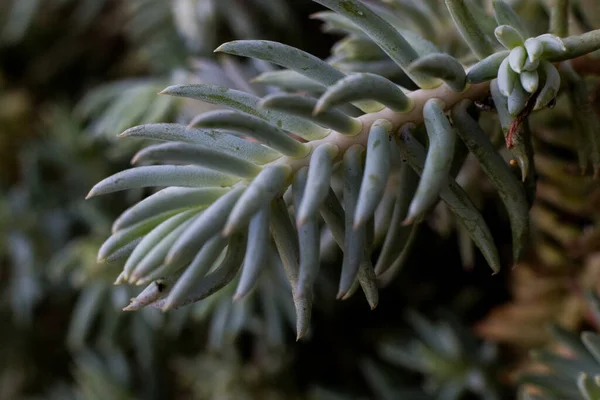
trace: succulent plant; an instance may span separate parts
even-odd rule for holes
[[[482,399],[501,399],[501,387],[499,383],[498,350],[494,344],[486,342],[479,344],[470,331],[453,317],[448,316],[438,321],[433,321],[413,311],[407,314],[416,336],[406,343],[390,338],[382,341],[378,346],[379,357],[395,366],[402,367],[422,374],[424,378],[422,386],[423,393],[431,398],[458,399],[463,398],[468,393]],[[370,367],[366,365],[364,370],[375,372],[372,362]],[[378,397],[382,398],[398,398],[399,394]]]
[[[565,77],[576,83],[580,80],[567,61],[600,48],[600,33],[596,31],[560,38],[550,35],[531,38],[521,29],[522,41],[503,39],[503,43],[517,44],[534,62],[542,65],[534,91],[531,76],[511,85],[501,65],[506,59],[522,72],[526,60],[501,49],[490,31],[502,38],[524,25],[506,2],[494,1],[494,19],[477,17],[484,11],[472,2],[446,0],[447,10],[472,54],[459,59],[435,49],[417,34],[405,35],[389,23],[379,9],[357,0],[316,0],[336,13],[337,22],[367,39],[400,68],[415,87],[405,88],[376,73],[345,73],[326,62],[296,48],[265,40],[233,41],[220,46],[216,51],[266,61],[286,68],[270,74],[307,92],[322,92],[316,96],[282,92],[261,98],[242,91],[204,84],[171,85],[161,94],[189,98],[232,108],[201,113],[188,124],[148,124],[129,129],[120,136],[167,141],[144,148],[134,158],[134,164],[145,164],[113,175],[94,186],[88,197],[129,189],[153,186],[167,187],[130,208],[115,221],[112,235],[100,249],[99,261],[128,258],[116,283],[149,284],[125,309],[136,310],[149,305],[167,310],[199,301],[228,285],[242,268],[235,298],[242,298],[253,288],[269,255],[273,241],[291,285],[298,320],[297,333],[300,338],[308,329],[313,299],[312,288],[319,269],[319,238],[321,229],[328,229],[344,252],[337,298],[347,298],[361,286],[372,308],[378,303],[377,279],[402,253],[406,231],[441,199],[462,224],[495,273],[502,264],[486,221],[454,178],[467,152],[473,153],[508,209],[513,239],[513,263],[521,260],[528,242],[530,195],[526,189],[534,180],[527,120],[536,103],[523,93],[516,108],[513,88],[525,86],[537,94],[538,108],[548,106],[556,95],[557,77],[549,63],[559,63]],[[479,111],[474,105],[491,97],[507,142],[521,168],[522,184],[477,122]],[[389,181],[400,176],[391,219],[379,258],[372,263],[373,238],[383,234],[373,219]],[[595,125],[591,125],[579,148],[585,149],[593,162],[598,153]],[[428,8],[412,5],[420,16],[441,15],[444,10]],[[583,110],[587,100],[579,96]],[[343,181],[342,188],[330,184]]]
[[[559,399],[563,400],[578,399],[596,399],[600,393],[600,336],[597,332],[585,331],[579,335],[553,325],[550,329],[559,346],[553,351],[546,349],[532,351],[532,357],[546,368],[543,372],[525,374],[520,377],[524,385],[522,393],[524,399]],[[599,320],[600,299],[594,291],[589,291],[586,296],[590,315],[597,328]]]

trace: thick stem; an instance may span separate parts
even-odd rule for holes
[[[548,61],[555,62],[576,58],[600,49],[600,29],[592,31],[580,35],[572,36],[562,39],[567,49],[567,51],[559,53],[552,57],[548,57]]]
[[[568,35],[569,4],[571,2],[568,0],[554,0],[554,3],[551,9],[551,32],[555,35],[561,37],[567,37]]]
[[[480,60],[494,53],[494,49],[488,41],[484,33],[477,24],[474,17],[470,12],[464,0],[446,0],[445,3],[450,14],[465,41],[466,41],[471,50],[477,55]]]
[[[455,92],[444,84],[435,89],[413,91],[409,96],[413,104],[413,108],[408,112],[395,112],[387,108],[379,112],[365,115],[358,118],[362,125],[362,129],[359,134],[352,136],[343,135],[333,130],[326,138],[305,143],[312,148],[308,156],[300,159],[294,159],[285,155],[269,164],[285,164],[290,166],[294,172],[305,166],[309,165],[311,152],[318,146],[327,143],[335,145],[339,148],[337,159],[340,159],[348,148],[356,143],[366,146],[370,130],[373,123],[380,119],[388,120],[392,125],[392,131],[396,131],[403,125],[410,122],[417,124],[423,123],[423,108],[426,101],[432,98],[438,98],[444,102],[447,111],[460,101],[464,99],[476,100],[484,98],[489,92],[489,82],[470,85],[462,92]]]

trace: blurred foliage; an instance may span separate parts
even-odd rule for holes
[[[138,289],[112,285],[122,265],[96,263],[97,249],[111,232],[111,223],[122,211],[150,193],[146,189],[86,202],[83,197],[96,181],[127,167],[130,156],[144,144],[135,139],[113,144],[117,134],[134,125],[155,122],[186,122],[210,105],[155,94],[170,84],[208,82],[264,95],[271,89],[249,80],[273,69],[265,64],[212,55],[213,48],[231,38],[271,38],[325,55],[339,30],[306,17],[320,8],[306,0],[8,0],[0,3],[0,314],[4,323],[0,336],[0,399],[149,399],[172,398],[209,399],[393,399],[508,398],[505,369],[522,368],[523,351],[498,356],[496,345],[474,338],[468,328],[477,321],[476,330],[489,340],[519,344],[527,350],[552,340],[543,327],[550,321],[571,329],[580,329],[586,315],[583,291],[597,284],[596,186],[550,169],[547,181],[542,177],[533,216],[538,231],[535,262],[502,273],[492,281],[471,266],[482,262],[441,205],[418,233],[414,251],[404,269],[393,273],[403,278],[389,281],[378,310],[371,313],[355,298],[340,304],[316,301],[315,328],[321,333],[300,344],[293,341],[295,312],[276,259],[256,290],[245,302],[232,302],[233,285],[197,305],[166,314],[150,309],[134,313],[120,311]],[[569,142],[561,142],[555,132],[571,130],[569,109],[560,98],[552,118],[542,115],[532,123],[537,145],[550,162],[536,161],[541,176],[560,160],[575,161]],[[598,374],[597,349],[593,346],[578,365],[545,352],[537,360],[554,365],[562,388],[571,395],[592,376]],[[479,170],[466,168],[459,177],[466,190],[499,225],[506,223]],[[377,69],[400,81],[405,78],[375,57],[365,64],[352,58],[350,39],[335,46],[331,62],[347,72]],[[332,247],[323,257],[324,275],[317,283],[317,297],[334,298],[334,272],[341,255]],[[467,52],[459,37],[440,24],[439,31],[423,32],[430,41],[443,41],[448,52]],[[545,2],[511,1],[543,30]],[[597,13],[581,13],[590,1],[573,1],[575,26],[598,27]],[[441,303],[452,312],[434,321],[413,312],[406,320],[399,317],[403,309],[421,309],[429,316]],[[334,36],[317,33],[318,26]],[[549,381],[536,375],[534,383]]]

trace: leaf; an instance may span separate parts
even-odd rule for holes
[[[585,79],[578,75],[567,62],[561,66],[562,75],[565,79],[567,86],[567,92],[570,104],[572,117],[579,129],[574,129],[578,151],[580,154],[585,154],[591,160],[594,170],[594,176],[598,176],[600,169],[600,120],[595,111],[595,107],[590,99],[588,85]],[[587,168],[587,160],[582,160],[580,155],[580,163],[583,168]]]
[[[342,251],[345,251],[345,213],[343,208],[335,193],[330,187],[325,198],[325,199],[320,208],[320,213],[327,226],[330,230],[334,239]]]
[[[528,60],[532,63],[540,59],[543,53],[544,48],[542,42],[535,38],[528,38],[524,43],[524,45],[528,55]]]
[[[170,233],[185,222],[193,217],[199,211],[193,209],[175,215],[160,224],[146,235],[130,256],[125,264],[123,271],[124,273],[123,277],[125,280],[129,280],[133,271],[135,270],[137,266],[152,249],[157,245]]]
[[[599,365],[600,363],[600,337],[598,334],[591,332],[583,332],[581,335],[581,339],[583,343],[590,353],[596,360]],[[600,364],[599,367],[600,369]]]
[[[370,260],[366,256],[360,265],[357,276],[357,279],[364,293],[371,310],[374,310],[377,306],[379,302],[379,295],[377,281],[373,266]]]
[[[555,35],[551,34],[544,34],[534,38],[542,44],[543,50],[543,56],[552,58],[552,57],[563,53],[567,51],[567,47],[561,38]]]
[[[467,100],[463,100],[452,108],[452,119],[459,135],[465,144],[478,160],[483,170],[495,187],[507,210],[510,221],[513,243],[513,264],[522,259],[529,235],[529,206],[523,185],[515,178],[509,167],[503,159],[497,152],[477,122],[468,114],[467,109],[471,103]]]
[[[421,74],[443,80],[454,92],[462,92],[466,86],[466,74],[464,68],[458,60],[448,54],[442,53],[435,53],[422,57],[421,57],[409,66],[408,70],[418,72]]]
[[[275,160],[281,157],[281,154],[266,147],[260,144],[252,142],[218,130],[208,129],[199,129],[189,128],[181,124],[148,124],[131,128],[122,133],[119,137],[132,137],[154,139],[164,141],[176,141],[201,145],[210,149],[220,150],[234,155],[247,161],[259,164],[264,164]]]
[[[355,212],[354,217],[353,229],[357,229],[367,223],[367,221],[373,217],[375,210],[380,201],[387,184],[390,170],[390,135],[392,130],[392,126],[390,122],[383,119],[375,121],[370,129],[368,139],[365,167]]]
[[[273,237],[278,251],[280,255],[285,272],[292,289],[297,318],[296,327],[298,340],[306,335],[310,326],[311,313],[312,309],[312,296],[307,296],[300,298],[295,298],[295,291],[297,286],[299,270],[299,258],[298,237],[297,233],[294,229],[287,211],[287,207],[282,198],[276,198],[271,204],[271,210],[272,214],[271,227]]]
[[[600,400],[600,386],[596,384],[593,378],[586,374],[587,373],[582,372],[579,376],[577,381],[578,387],[581,392],[586,400]]]
[[[525,108],[528,100],[530,96],[524,89],[519,81],[514,84],[513,90],[508,98],[508,108],[509,114],[513,117],[517,117]]]
[[[234,298],[234,300],[242,299],[253,289],[261,273],[270,262],[270,244],[271,236],[269,231],[270,211],[269,204],[265,204],[251,220],[249,225],[247,251],[244,258],[243,266],[241,275]]]
[[[389,231],[387,233],[375,267],[375,272],[377,276],[381,275],[392,265],[393,261],[401,251],[406,244],[411,228],[403,225],[402,223],[405,219],[407,215],[410,202],[414,195],[418,182],[418,176],[407,163],[403,163],[401,167],[399,183],[396,193],[396,198]]]
[[[421,225],[420,222],[412,225],[408,231],[408,235],[403,242],[404,244],[400,252],[396,257],[392,264],[378,276],[378,285],[381,287],[387,287],[401,270],[406,263],[414,245],[415,244],[418,232]]]
[[[160,94],[197,99],[212,104],[220,105],[249,114],[267,121],[284,129],[292,132],[308,140],[320,139],[326,136],[325,130],[307,121],[275,111],[267,110],[261,110],[258,106],[260,98],[251,94],[241,91],[213,85],[203,84],[187,84],[183,85],[176,85],[170,86],[163,90]]]
[[[395,84],[389,80],[379,75],[368,73],[357,73],[349,76],[340,80],[330,87],[327,90],[320,98],[315,108],[315,112],[317,115],[331,108],[347,102],[352,102],[362,100],[374,100],[397,112],[408,112],[413,106],[412,100]]]
[[[93,321],[102,308],[102,303],[109,289],[104,283],[98,282],[86,288],[80,295],[73,311],[67,334],[66,343],[72,351],[84,347],[87,335],[93,326]]]
[[[209,170],[201,167],[191,166],[159,165],[161,166],[143,166],[122,171],[103,180],[94,186],[86,197],[86,199],[92,197],[128,189],[157,186],[207,187],[223,187],[232,186],[241,179],[221,173]]]
[[[197,145],[185,143],[166,143],[146,147],[137,153],[132,160],[132,164],[138,164],[144,162],[157,162],[170,163],[193,164],[198,165],[213,170],[242,178],[251,178],[257,175],[263,169],[254,164],[229,154]]]
[[[526,38],[530,36],[527,31],[522,20],[510,6],[505,2],[501,0],[493,0],[492,4],[494,9],[495,17],[498,25],[507,25],[512,27],[518,31],[522,37]]]
[[[537,91],[539,83],[539,76],[536,70],[532,71],[523,71],[520,75],[520,81],[521,85],[525,91],[531,94]]]
[[[137,238],[127,244],[105,258],[104,262],[109,263],[113,263],[125,259],[130,256],[137,245],[141,242],[142,238]]]
[[[547,350],[541,349],[543,350],[535,350],[530,353],[532,359],[550,368],[554,371],[566,377],[576,378],[582,371],[592,372],[587,370],[584,360],[560,355]],[[598,364],[596,364],[596,371],[598,368]]]
[[[357,120],[349,116],[338,110],[329,110],[325,112],[317,114],[313,113],[318,100],[307,96],[288,94],[279,94],[275,93],[266,97],[260,102],[260,107],[277,110],[306,118],[322,126],[336,131],[342,134],[352,136],[361,132],[362,128],[362,124]]]
[[[409,208],[408,216],[405,223],[410,223],[425,212],[436,203],[441,192],[446,185],[452,164],[453,152],[449,150],[454,148],[456,135],[447,118],[444,111],[445,103],[441,100],[433,98],[426,101],[423,110],[426,129],[429,140],[429,146],[425,163],[417,189]]]
[[[144,278],[157,269],[163,264],[165,257],[173,244],[184,231],[192,222],[192,219],[187,219],[182,223],[155,243],[152,247],[148,249],[139,262],[135,266],[133,270],[129,273],[128,282],[133,284],[137,283],[140,279]],[[173,267],[173,269],[177,269],[183,266],[183,262],[178,265]],[[186,262],[190,260],[185,260]]]
[[[332,56],[335,58],[343,58],[351,60],[364,61],[389,59],[384,51],[368,37],[356,36],[347,36],[335,44],[332,48]]]
[[[494,32],[495,36],[500,43],[506,48],[510,50],[518,46],[521,46],[525,44],[526,49],[527,47],[527,43],[524,39],[522,35],[513,27],[508,25],[501,25],[496,28]]]
[[[446,6],[453,20],[461,35],[472,51],[480,60],[494,53],[494,49],[491,45],[486,36],[479,26],[463,0],[445,0]]]
[[[119,231],[154,217],[165,212],[179,212],[187,208],[211,204],[230,190],[223,188],[202,188],[196,189],[192,188],[168,187],[142,200],[122,213],[115,221],[113,225],[113,234]]]
[[[497,250],[495,246],[493,238],[485,221],[479,212],[472,203],[462,188],[452,179],[448,178],[448,186],[441,191],[440,196],[443,201],[447,204],[449,208],[456,216],[458,221],[464,225],[466,230],[470,233],[471,237],[484,256],[489,265],[496,274],[499,270],[500,266],[500,262]],[[419,174],[423,174],[423,166],[425,162],[425,151],[421,144],[404,130],[410,127],[404,127],[397,142],[403,154],[413,169]]]
[[[467,73],[467,81],[470,83],[479,83],[491,80],[497,77],[499,67],[509,54],[508,50],[495,53],[481,60],[471,67]]]
[[[557,399],[580,399],[580,393],[577,388],[576,383],[572,377],[528,374],[523,374],[519,377],[521,382],[537,386],[543,388],[543,393],[551,395]]]
[[[537,97],[534,109],[534,111],[539,110],[547,106],[557,95],[560,88],[561,80],[558,70],[550,63],[544,60],[540,62],[540,64],[544,79],[544,84]]]
[[[166,257],[166,264],[178,264],[180,260],[188,259],[192,256],[213,236],[217,235],[223,228],[232,209],[245,189],[245,187],[239,187],[234,189],[217,200],[202,213],[189,227],[172,246]]]
[[[278,195],[282,194],[291,173],[291,168],[287,165],[276,165],[266,167],[248,186],[231,211],[223,230],[223,235],[228,236],[245,228],[251,218],[260,208],[263,204],[268,203]]]
[[[549,326],[550,333],[554,338],[556,340],[573,352],[576,357],[581,361],[593,365],[599,365],[595,358],[589,351],[585,344],[580,339],[578,335],[565,329],[558,325],[553,324]]]
[[[357,37],[368,38],[368,36],[362,29],[345,17],[336,12],[326,11],[322,11],[310,15],[311,19],[317,19],[326,23],[323,26],[323,32],[336,33],[346,35],[351,35]]]
[[[310,54],[290,46],[275,42],[263,40],[238,40],[223,44],[216,49],[215,52],[222,52],[238,56],[251,57],[263,60],[268,61],[299,73],[324,85],[328,86],[334,84],[337,80],[342,79],[345,75],[341,72],[320,59]]]
[[[227,246],[227,252],[225,258],[216,269],[200,281],[186,294],[184,298],[180,299],[178,304],[170,306],[175,308],[184,306],[188,304],[200,301],[215,293],[224,287],[234,279],[239,269],[245,253],[246,239],[245,234],[237,234],[230,237]],[[166,299],[162,299],[150,304],[154,307],[166,310],[167,303]]]
[[[295,71],[286,69],[287,70],[280,70],[264,72],[253,79],[252,82],[277,87],[281,89],[295,92],[298,91],[305,91],[311,93],[323,93],[327,88],[326,86]]]
[[[326,143],[316,147],[312,154],[308,170],[308,176],[302,200],[299,204],[296,204],[296,215],[297,225],[301,226],[318,213],[319,207],[321,207],[328,194],[330,181],[332,173],[333,159],[339,151],[336,145]]]
[[[363,259],[364,252],[366,248],[366,227],[363,225],[354,230],[354,218],[363,174],[362,167],[362,157],[363,147],[359,145],[353,145],[345,152],[343,161],[344,175],[344,196],[343,196],[345,216],[345,247],[339,288],[337,297],[340,298],[347,294],[356,278],[359,267]]]
[[[227,244],[227,240],[220,236],[215,236],[204,244],[193,260],[173,286],[161,307],[163,311],[179,307],[185,300],[193,286],[197,285],[198,283],[209,271],[220,254]]]
[[[510,67],[517,73],[521,73],[525,64],[527,57],[527,53],[524,47],[519,46],[512,49],[509,54],[508,58]]]
[[[500,91],[507,98],[513,90],[516,82],[519,78],[519,74],[513,71],[509,64],[509,60],[507,56],[502,62],[498,70],[497,79],[497,84]]]
[[[233,111],[227,111],[217,110],[201,114],[192,121],[191,125],[207,128],[230,130],[246,134],[285,155],[296,158],[301,158],[307,155],[311,148],[289,136],[283,131],[263,120],[253,116],[243,114]]]
[[[159,224],[175,214],[179,212],[172,209],[172,211],[158,214],[127,227],[123,229],[117,230],[103,243],[98,253],[98,263],[104,263],[117,252],[125,246],[148,233]]]
[[[163,279],[159,279],[151,283],[138,295],[130,300],[130,304],[123,309],[123,311],[137,311],[163,298],[170,290],[180,275],[173,276]]]
[[[317,278],[320,265],[320,261],[319,257],[320,251],[320,238],[318,221],[314,213],[298,228],[299,248],[300,259],[298,280],[295,293],[295,297],[299,299],[312,295],[313,285]],[[296,174],[292,187],[295,207],[299,207],[302,202],[304,197],[308,174],[308,170],[306,167],[299,170]]]
[[[427,89],[433,88],[438,86],[439,82],[416,73],[411,73],[405,69],[418,58],[418,54],[400,33],[398,30],[393,27],[369,8],[357,0],[313,0],[316,2],[336,12],[345,17],[358,26],[395,62],[405,71],[416,84],[422,88]]]

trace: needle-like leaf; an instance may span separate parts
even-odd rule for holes
[[[134,188],[158,186],[206,187],[222,187],[231,186],[238,182],[240,178],[235,177],[200,167],[192,166],[158,165],[160,166],[144,166],[130,169],[120,172],[105,179],[94,186],[89,193],[86,198]]]
[[[374,122],[370,129],[367,147],[365,170],[363,176],[355,212],[354,219],[353,229],[357,229],[365,224],[369,219],[373,217],[375,210],[380,201],[388,181],[390,166],[390,137],[392,126],[390,122],[382,119]]]
[[[230,189],[222,188],[194,188],[168,187],[150,196],[131,207],[122,213],[115,221],[112,228],[113,233],[129,227],[156,216],[165,212],[179,212],[188,208],[211,204],[223,195],[227,193]]]
[[[434,53],[419,58],[409,66],[408,70],[418,72],[422,74],[443,80],[451,89],[457,92],[461,92],[465,89],[467,81],[465,71],[463,66],[456,58],[444,53]]]
[[[131,128],[122,133],[120,137],[144,138],[165,141],[172,141],[190,143],[200,145],[210,149],[220,150],[251,162],[259,164],[264,164],[275,160],[281,156],[281,154],[262,145],[254,142],[249,141],[227,133],[212,129],[199,129],[189,128],[181,124],[148,124]]]
[[[239,187],[232,190],[216,201],[203,212],[190,226],[173,245],[166,257],[166,262],[178,264],[180,260],[190,259],[188,258],[194,254],[213,236],[217,235],[224,226],[231,211],[246,187]]]
[[[301,298],[297,298],[295,295],[299,274],[299,258],[298,235],[291,222],[286,205],[282,198],[277,198],[272,202],[271,209],[272,215],[271,226],[273,237],[284,267],[285,272],[292,289],[297,319],[296,323],[297,335],[298,340],[306,335],[310,326],[310,322],[312,309],[312,297],[310,293]]]
[[[311,122],[275,111],[261,109],[258,105],[260,98],[251,94],[241,91],[213,85],[203,84],[187,84],[170,86],[162,91],[161,94],[196,99],[212,104],[221,105],[265,120],[286,130],[293,132],[299,136],[309,140],[320,139],[326,135],[326,130],[317,126]]]
[[[269,203],[278,195],[281,195],[291,171],[290,167],[286,165],[267,166],[248,186],[231,211],[223,230],[223,235],[228,236],[245,228],[252,217],[264,204]]]
[[[308,146],[296,140],[288,135],[283,131],[263,120],[257,117],[252,116],[233,111],[217,110],[200,114],[191,124],[201,127],[230,130],[246,134],[287,156],[301,158],[307,155],[310,150]]]
[[[362,124],[357,120],[338,110],[327,110],[326,112],[315,114],[312,112],[317,104],[317,100],[311,97],[291,94],[273,94],[264,98],[260,103],[260,107],[264,108],[277,110],[291,114],[300,116],[310,120],[321,126],[332,129],[340,133],[351,136],[358,134],[362,129]]]
[[[441,191],[440,196],[450,209],[454,213],[470,234],[474,242],[483,254],[491,269],[496,273],[500,270],[500,262],[497,250],[495,246],[493,238],[482,216],[472,203],[462,188],[452,179],[448,178],[447,186]],[[397,142],[404,156],[413,169],[419,174],[423,174],[425,161],[425,150],[421,144],[406,131],[411,126],[404,126]]]
[[[468,100],[464,100],[452,109],[452,118],[458,133],[465,144],[478,160],[483,170],[496,188],[507,209],[511,224],[513,244],[513,262],[515,263],[521,259],[527,244],[529,229],[529,206],[523,185],[515,178],[509,167],[495,149],[477,122],[468,114],[467,109],[471,104]]]
[[[424,167],[418,187],[410,206],[406,224],[413,221],[436,203],[441,191],[446,187],[449,174],[452,166],[453,152],[448,150],[454,148],[456,135],[444,111],[445,104],[441,100],[433,98],[426,101],[423,109],[423,113],[429,142],[429,146]]]
[[[240,299],[247,295],[254,287],[260,275],[264,270],[270,261],[270,247],[271,237],[269,229],[270,213],[270,207],[267,202],[252,218],[249,225],[247,251],[244,258],[243,266],[241,276],[233,299]]]
[[[365,149],[359,145],[354,145],[345,152],[344,157],[344,199],[343,197],[345,216],[345,249],[338,293],[337,297],[341,298],[345,296],[352,286],[355,280],[366,247],[366,227],[363,225],[354,230],[354,218],[363,174],[362,165],[362,153]]]
[[[355,24],[369,36],[393,60],[409,75],[414,82],[422,88],[433,88],[439,85],[439,81],[416,73],[411,73],[406,70],[410,64],[418,58],[418,55],[414,48],[407,42],[400,32],[361,2],[356,0],[313,0],[316,2],[340,14]]]
[[[318,274],[320,263],[319,255],[320,253],[320,238],[318,221],[315,214],[307,219],[303,225],[298,228],[299,248],[300,257],[298,281],[295,296],[300,299],[312,295],[313,286]],[[293,188],[294,206],[297,207],[302,204],[307,182],[308,171],[307,168],[303,168],[297,172],[292,188]]]
[[[332,173],[333,159],[338,151],[337,146],[329,144],[324,144],[317,147],[313,152],[308,172],[308,177],[301,203],[296,205],[296,220],[298,226],[302,226],[310,218],[317,214],[330,189],[330,180]]]
[[[331,108],[344,103],[362,100],[374,100],[384,105],[397,112],[407,112],[412,108],[413,104],[410,98],[395,84],[382,76],[370,73],[357,73],[349,76],[340,80],[330,87],[327,90],[320,98],[314,110],[317,115]]]
[[[185,143],[178,143],[166,143],[149,146],[136,153],[132,161],[133,165],[145,162],[153,162],[193,164],[217,171],[243,178],[251,178],[257,175],[263,168],[242,159],[217,150],[207,148],[202,146]]]
[[[221,252],[227,244],[227,240],[220,236],[215,236],[206,243],[197,254],[190,264],[179,278],[168,295],[162,308],[164,310],[172,309],[180,306],[184,299],[188,296],[190,291],[209,271]]]

